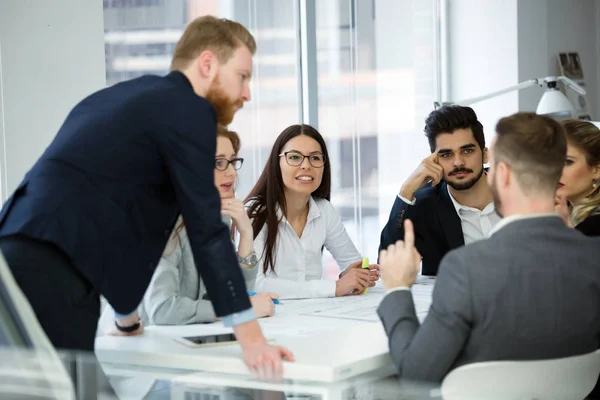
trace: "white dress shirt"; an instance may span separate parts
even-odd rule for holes
[[[475,208],[464,206],[458,203],[452,195],[448,187],[448,192],[457,214],[461,221],[461,226],[463,233],[464,242],[467,244],[489,237],[491,229],[499,222],[501,218],[495,211],[495,207],[493,202],[490,203],[482,210]],[[398,194],[398,196],[401,200],[410,205],[416,204],[416,198],[411,201]]]
[[[335,281],[323,280],[322,251],[323,245],[330,252],[342,270],[352,263],[361,260],[362,256],[355,247],[345,229],[338,213],[329,201],[322,199],[314,199],[310,197],[309,208],[306,225],[300,238],[296,233],[285,217],[282,217],[278,227],[278,233],[275,248],[275,274],[270,269],[263,275],[264,250],[267,231],[266,223],[254,242],[255,251],[259,258],[258,271],[256,278],[255,288],[256,292],[265,291],[276,293],[283,299],[293,299],[335,297],[336,285]],[[282,211],[277,211],[280,216]]]
[[[461,225],[465,244],[469,244],[489,237],[491,231],[497,223],[501,220],[500,216],[496,213],[494,203],[490,202],[483,210],[459,204],[453,196],[448,185],[448,192],[457,213],[461,221]]]

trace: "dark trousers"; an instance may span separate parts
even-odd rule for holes
[[[22,236],[0,237],[0,248],[15,279],[31,305],[41,326],[56,349],[67,349],[93,351],[95,337],[100,311],[99,296],[90,283],[71,263],[68,257],[54,245]]]

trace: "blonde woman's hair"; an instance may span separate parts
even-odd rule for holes
[[[566,132],[568,143],[575,147],[584,153],[586,162],[589,167],[600,166],[600,129],[593,124],[589,122],[581,120],[565,120],[562,124]],[[592,190],[583,200],[580,204],[572,208],[571,217],[571,221],[576,225],[600,210],[600,182],[597,180]]]

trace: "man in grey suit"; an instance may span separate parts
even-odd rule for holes
[[[488,179],[493,192],[497,212],[504,217],[491,233],[490,238],[449,252],[442,260],[433,293],[432,305],[422,325],[418,322],[410,289],[418,272],[420,256],[414,246],[414,234],[411,221],[405,221],[405,240],[391,245],[379,255],[383,283],[388,291],[377,310],[389,338],[390,353],[402,379],[439,382],[454,368],[469,363],[497,360],[524,360],[557,358],[588,353],[600,347],[600,239],[587,237],[566,226],[555,212],[554,196],[566,157],[566,141],[563,129],[554,119],[532,113],[518,113],[499,121],[496,128],[497,135],[492,146]]]

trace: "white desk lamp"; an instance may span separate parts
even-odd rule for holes
[[[481,96],[455,102],[434,102],[435,109],[445,105],[457,104],[466,106],[475,103],[498,96],[503,94],[537,85],[542,87],[546,86],[546,90],[541,98],[536,111],[537,114],[545,114],[550,115],[558,119],[571,118],[576,118],[575,111],[572,105],[565,95],[558,89],[557,84],[560,81],[573,90],[581,95],[585,96],[587,91],[570,79],[564,76],[550,77],[532,79],[504,89]]]

